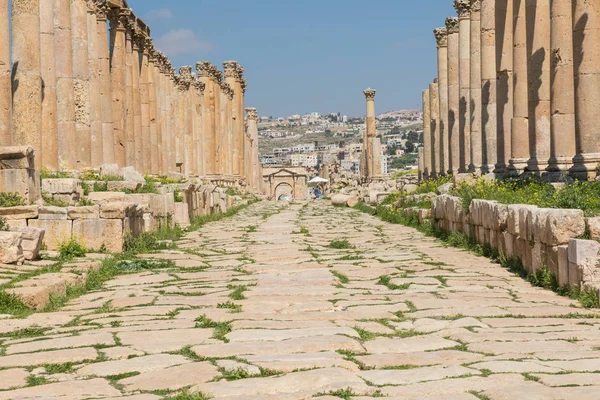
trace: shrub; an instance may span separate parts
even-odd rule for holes
[[[453,181],[453,176],[442,176],[435,179],[431,179],[423,181],[418,187],[418,188],[414,194],[437,193],[437,188],[442,185]]]
[[[7,220],[2,217],[0,217],[0,231],[8,231],[9,227],[8,223],[5,221]]]
[[[64,261],[72,259],[78,257],[83,257],[88,251],[84,244],[80,243],[75,235],[71,237],[60,242],[58,245],[60,255],[60,259]]]
[[[25,205],[25,201],[24,199],[20,194],[16,193],[4,192],[0,192],[0,207],[12,207]]]
[[[174,193],[174,201],[178,203],[183,203],[184,201],[184,199],[180,192],[176,191]]]
[[[61,179],[70,178],[72,177],[70,173],[62,171],[50,171],[44,168],[44,169],[40,170],[40,178],[41,180],[46,179]]]
[[[353,247],[347,239],[338,240],[336,239],[337,240],[333,240],[329,243],[328,247],[334,249],[349,249],[353,248]]]
[[[68,207],[69,205],[68,203],[60,199],[55,198],[51,196],[46,195],[42,195],[42,197],[46,206],[63,207]]]

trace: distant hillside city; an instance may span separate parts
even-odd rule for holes
[[[339,164],[342,170],[355,173],[359,172],[363,136],[366,130],[364,117],[351,117],[337,113],[324,114],[316,112],[303,115],[298,114],[285,117],[259,117],[259,147],[261,163],[266,167],[283,166],[304,167],[310,170],[318,170],[322,164]],[[383,173],[387,174],[399,170],[411,170],[417,168],[417,149],[423,142],[423,113],[419,110],[401,110],[383,113],[377,116],[377,135],[382,138]]]

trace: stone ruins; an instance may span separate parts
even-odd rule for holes
[[[225,62],[223,72],[208,61],[197,62],[195,74],[190,66],[182,66],[177,74],[168,58],[154,47],[149,28],[129,7],[126,0],[13,0],[11,17],[8,0],[0,0],[0,146],[25,146],[33,148],[35,170],[64,171],[82,170],[112,163],[121,167],[132,166],[142,174],[163,175],[178,173],[188,177],[202,177],[211,182],[245,186],[254,191],[259,191],[262,177],[258,160],[258,142],[255,109],[247,109],[247,124],[244,113],[244,97],[246,85],[242,66],[234,61]]]
[[[595,179],[600,158],[600,115],[596,109],[600,99],[600,65],[596,48],[600,38],[600,9],[596,2],[583,0],[562,1],[530,0],[453,0],[459,17],[447,17],[444,27],[435,29],[434,34],[437,42],[438,76],[422,94],[425,126],[424,148],[419,159],[419,170],[424,178],[463,173],[517,175],[527,171],[556,181],[565,174],[577,179]]]
[[[379,181],[383,180],[381,153],[382,152],[381,139],[377,137],[375,106],[375,98],[376,90],[368,88],[363,92],[366,98],[367,107],[366,120],[366,128],[363,139],[363,150],[361,154],[361,179],[366,183],[373,181]]]

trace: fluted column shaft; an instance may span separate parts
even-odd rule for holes
[[[141,113],[141,141],[140,143],[141,163],[142,169],[139,171],[145,173],[150,173],[154,162],[151,156],[152,150],[152,143],[150,127],[150,89],[151,91],[149,83],[150,79],[149,54],[149,47],[148,47],[144,37],[144,39],[140,39],[140,46],[144,48],[139,50],[142,54],[140,73],[140,91]]]
[[[437,43],[438,59],[438,73],[439,121],[439,146],[440,150],[439,155],[440,164],[438,174],[445,174],[449,169],[449,144],[448,121],[448,53],[447,32],[446,28],[439,28],[434,31]]]
[[[44,168],[53,171],[59,170],[58,145],[57,95],[56,82],[54,20],[54,0],[40,0],[40,47],[41,55],[40,59],[41,75],[43,83],[42,112],[42,138],[41,143],[43,150],[42,155],[42,164]],[[1,77],[0,78],[0,91],[6,89],[10,94],[10,84],[5,87]],[[9,96],[8,103],[0,105],[0,108],[11,107],[12,101]],[[3,133],[0,133],[0,146],[3,146],[1,137]],[[10,144],[10,130],[8,140],[6,146]],[[0,122],[0,131],[2,131],[2,122]],[[10,64],[11,63],[7,63],[7,68]]]
[[[480,0],[471,0],[470,29],[470,91],[469,112],[471,119],[470,127],[471,147],[471,162],[468,169],[473,172],[480,172],[481,170],[483,155],[482,126],[482,108],[481,53],[481,5]]]
[[[13,96],[12,127],[13,145],[27,145],[33,147],[36,155],[35,162],[37,167],[41,166],[42,154],[42,83],[40,67],[40,9],[39,0],[12,0],[12,28]]]
[[[575,97],[573,59],[573,18],[571,2],[551,0],[551,51],[549,55],[551,59],[551,136],[550,157],[548,171],[553,172],[567,171],[572,165],[572,159],[576,152],[575,139]]]
[[[481,171],[485,173],[493,172],[497,161],[497,84],[496,79],[497,75],[496,42],[496,0],[481,0],[481,102],[481,109],[479,113],[481,121],[482,158]]]
[[[424,142],[423,151],[424,155],[423,160],[423,179],[429,179],[432,175],[432,160],[431,156],[432,152],[431,133],[431,123],[430,125],[431,117],[430,109],[431,105],[430,98],[430,93],[429,89],[422,91],[423,115],[424,126],[423,141]]]
[[[440,151],[439,118],[439,95],[437,79],[436,82],[430,84],[429,87],[430,107],[431,153],[431,175],[435,177],[441,173],[440,168],[440,162],[439,155]]]
[[[126,43],[125,47],[126,51],[125,64],[126,77],[125,84],[125,121],[124,134],[126,142],[126,165],[137,167],[136,159],[135,136],[135,121],[134,90],[133,83],[134,79],[133,54],[133,32],[129,20],[126,33]]]
[[[460,98],[459,77],[459,44],[458,21],[457,17],[451,17],[446,19],[446,26],[448,38],[448,121],[449,151],[450,155],[448,172],[452,174],[458,173],[460,162],[460,140],[459,117],[459,102]],[[428,166],[424,160],[424,170],[427,170]]]
[[[548,0],[526,0],[526,10],[529,62],[529,89],[528,93],[529,99],[529,124],[530,146],[530,157],[528,161],[528,170],[536,172],[544,171],[547,167],[550,156],[550,145],[551,123],[550,100],[551,91],[550,86],[551,81],[550,70],[550,16]]]
[[[90,117],[91,139],[91,166],[97,167],[103,164],[104,154],[102,134],[101,103],[100,73],[99,72],[100,67],[99,58],[99,47],[97,29],[97,17],[95,5],[94,8],[87,8],[88,52],[89,86],[90,92]]]
[[[471,41],[470,0],[455,0],[455,6],[459,15],[459,85],[460,89],[459,112],[460,157],[459,172],[463,173],[467,171],[471,161],[471,126],[470,99],[471,93],[470,86],[471,76],[470,72],[471,62],[471,54],[470,45]]]
[[[576,177],[585,178],[594,178],[596,174],[596,168],[600,160],[600,113],[598,109],[600,102],[600,55],[597,47],[600,42],[600,8],[596,2],[581,0],[573,0],[573,28],[575,95],[576,141],[577,154],[574,159],[573,173]]]
[[[0,0],[0,146],[10,146],[12,143],[12,135],[11,131],[12,121],[12,101],[11,78],[11,72],[10,68],[11,64],[10,49],[9,13],[8,0]]]
[[[500,174],[505,173],[512,155],[512,129],[513,107],[513,31],[514,27],[513,16],[513,0],[507,0],[503,1],[495,1],[496,5],[496,61],[497,73],[496,80],[497,130],[497,159],[495,172]]]
[[[528,81],[528,71],[529,57],[527,43],[526,0],[514,0],[513,18],[514,24],[513,73],[514,71],[513,96],[513,105],[512,134],[511,147],[512,151],[509,168],[513,174],[523,172],[527,166],[527,161],[529,158],[529,138]]]
[[[132,42],[131,65],[132,87],[133,128],[133,132],[134,164],[137,171],[144,172],[145,169],[143,153],[142,111],[142,100],[141,69],[141,35],[137,32],[136,27],[132,27]]]

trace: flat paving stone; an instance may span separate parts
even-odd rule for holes
[[[131,358],[132,359],[110,361],[91,364],[77,370],[77,375],[82,376],[101,376],[101,377],[117,375],[126,373],[137,372],[141,373],[164,369],[175,365],[179,365],[191,362],[190,360],[180,355],[158,354],[160,355],[154,355]]]
[[[126,391],[139,391],[172,390],[180,389],[189,386],[209,381],[219,375],[217,368],[209,362],[197,362],[159,369],[128,378],[118,381],[120,385],[123,385]]]
[[[0,391],[0,400],[30,399],[53,399],[57,398],[72,399],[101,398],[115,396],[120,396],[121,392],[110,385],[108,381],[104,379],[92,379],[76,381],[62,382],[30,387],[7,391]]]
[[[30,374],[27,370],[23,369],[8,369],[6,370],[0,370],[0,390],[4,390],[16,388],[28,385],[27,384],[27,379]]]

